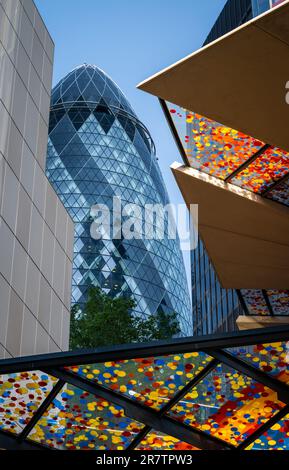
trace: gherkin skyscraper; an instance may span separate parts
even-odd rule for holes
[[[148,131],[139,119],[118,86],[101,70],[95,66],[84,64],[74,69],[57,84],[52,92],[47,163],[47,176],[75,223],[75,233],[72,290],[72,303],[82,304],[86,299],[88,289],[92,285],[99,286],[111,296],[130,296],[136,301],[135,314],[148,316],[160,310],[167,312],[177,312],[183,334],[192,334],[192,317],[185,270],[178,240],[171,239],[167,236],[162,239],[95,239],[91,237],[91,207],[96,204],[104,204],[112,210],[113,197],[120,197],[123,204],[133,203],[143,207],[147,204],[160,204],[165,205],[169,203],[167,192],[158,165],[153,141]]]

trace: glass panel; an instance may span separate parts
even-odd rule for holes
[[[161,450],[200,450],[195,447],[187,443],[181,441],[171,436],[162,433],[157,431],[152,430],[141,442],[135,450],[143,450],[147,451],[152,450],[152,451]]]
[[[276,424],[271,427],[267,432],[251,444],[246,450],[289,450],[289,415],[287,415]]]
[[[46,397],[50,392],[57,381],[55,378],[39,371],[33,372],[24,372],[4,375],[0,376],[0,429],[14,433],[20,433],[25,426],[26,426]]]
[[[113,362],[108,362],[101,364],[95,364],[71,367],[70,370],[91,380],[114,390],[155,409],[159,409],[169,401],[184,385],[195,377],[213,359],[203,352],[194,352],[181,355],[175,355],[159,357],[153,357]]]
[[[279,5],[285,1],[286,0],[272,0],[272,7],[276,7],[275,6]]]
[[[270,313],[266,304],[265,299],[261,290],[253,290],[243,289],[242,288],[241,293],[246,304],[250,314],[253,315],[269,315]]]
[[[267,192],[266,197],[273,200],[281,203],[285,205],[289,206],[289,180],[285,180],[287,181],[282,182],[268,193]]]
[[[234,445],[237,445],[253,433],[256,429],[270,418],[285,405],[282,402],[278,401],[277,394],[271,390],[264,386],[230,368],[220,364],[217,368],[208,375],[171,410],[170,415],[174,418],[186,424],[194,427]]]
[[[231,183],[252,191],[256,193],[261,193],[276,181],[277,181],[289,172],[289,153],[275,147],[268,149],[235,177],[231,181]]]
[[[125,449],[136,435],[143,427],[143,425],[125,416],[124,410],[120,407],[112,404],[103,399],[85,392],[70,385],[63,388],[63,389],[29,435],[29,439],[49,446],[55,448],[65,450],[89,450],[93,449],[98,450],[121,450]]]
[[[261,148],[264,144],[260,141],[235,130],[218,123],[192,112],[183,109],[177,106],[167,103],[169,111],[191,166],[199,170],[217,177],[223,179],[227,177]]]
[[[287,290],[267,290],[267,292],[273,311],[275,315],[288,315],[289,317],[289,291]]]
[[[253,15],[256,16],[266,11],[270,8],[270,0],[252,0]]]
[[[246,362],[276,378],[283,382],[289,383],[289,343],[279,342],[278,343],[262,344],[251,346],[227,349],[229,352]]]

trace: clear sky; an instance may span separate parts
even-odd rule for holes
[[[202,44],[224,5],[227,0],[34,0],[46,24],[55,43],[54,85],[65,75],[76,66],[85,63],[95,64],[104,70],[121,88],[140,118],[148,128],[155,142],[160,166],[172,203],[184,203],[169,168],[170,164],[175,161],[182,161],[159,105],[158,100],[150,95],[136,89],[136,85],[148,77],[198,49]],[[190,283],[189,254],[184,252],[184,258]]]

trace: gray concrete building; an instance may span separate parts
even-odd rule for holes
[[[45,175],[49,111],[53,62],[54,44],[32,0],[0,0],[0,218],[0,357],[7,357],[64,350],[68,349],[70,313],[72,256],[73,248],[73,223]]]

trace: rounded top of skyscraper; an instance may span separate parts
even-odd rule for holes
[[[78,102],[81,104],[81,102],[96,104],[106,105],[110,108],[115,108],[123,110],[136,117],[136,115],[125,96],[113,80],[102,70],[94,65],[84,64],[75,68],[69,73],[56,85],[52,91],[51,106],[63,105]]]

